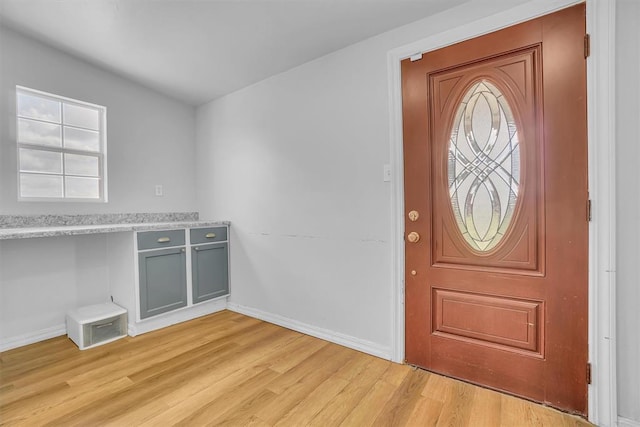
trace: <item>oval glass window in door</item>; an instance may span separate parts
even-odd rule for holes
[[[520,171],[520,151],[517,127],[510,106],[498,88],[486,79],[472,85],[465,94],[457,110],[450,135],[448,155],[448,180],[450,200],[458,227],[468,245],[475,251],[488,252],[498,245],[512,221],[519,193]]]

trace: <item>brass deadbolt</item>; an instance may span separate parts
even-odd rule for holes
[[[419,212],[415,210],[413,210],[408,213],[408,217],[410,221],[415,222],[419,217]]]

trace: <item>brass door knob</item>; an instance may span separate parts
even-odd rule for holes
[[[407,240],[411,243],[416,243],[420,240],[420,236],[417,232],[413,231],[414,232],[410,232],[407,236]]]

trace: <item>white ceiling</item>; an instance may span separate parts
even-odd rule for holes
[[[110,70],[193,105],[201,104],[356,42],[458,5],[467,0],[151,0],[0,0],[0,23]]]

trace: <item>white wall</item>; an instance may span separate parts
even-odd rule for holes
[[[0,214],[87,213],[151,212],[196,211],[195,174],[195,108],[171,99],[5,28],[0,28]],[[15,130],[15,84],[107,106],[109,203],[38,203],[17,201]],[[107,301],[109,294],[105,236],[93,235],[81,237],[31,239],[0,242],[0,348],[24,338],[32,340],[64,333],[64,317],[67,310],[78,306]],[[154,197],[154,184],[163,184],[165,196]]]
[[[499,2],[472,5],[408,25],[346,48],[199,107],[197,119],[197,157],[199,210],[203,218],[227,218],[232,220],[232,303],[351,337],[377,354],[391,357],[393,340],[392,298],[393,294],[390,183],[383,181],[383,166],[390,160],[387,67],[387,51],[500,10]]]
[[[232,303],[270,315],[283,317],[365,341],[377,353],[390,352],[392,344],[391,209],[390,184],[382,182],[382,166],[389,162],[388,111],[386,53],[392,49],[494,13],[498,9],[477,9],[477,2],[457,11],[461,14],[446,13],[377,36],[271,78],[200,107],[197,116],[197,150],[198,196],[202,218],[227,218],[233,221],[231,269],[232,277]],[[638,318],[639,201],[638,192],[638,74],[638,3],[634,0],[621,0],[618,21],[623,40],[619,40],[618,63],[618,163],[619,198],[618,343],[620,415],[639,421]],[[481,2],[482,6],[495,7],[496,3]]]
[[[0,241],[0,348],[13,347],[20,344],[23,339],[33,341],[40,337],[47,338],[65,333],[65,313],[69,310],[84,305],[107,302],[109,297],[108,267],[106,262],[107,242],[105,235],[84,236]]]
[[[640,76],[640,3],[636,0],[617,0],[616,66],[617,102],[616,108],[617,120],[617,230],[617,326],[618,412],[623,417],[640,422],[640,272],[639,268],[640,254],[640,88],[639,80]]]
[[[194,158],[195,154],[195,108],[169,98],[26,37],[4,27],[0,27],[0,214],[77,213],[159,212],[196,211]],[[108,166],[108,203],[74,203],[18,202],[15,136],[15,85],[20,85],[105,106],[107,110]],[[154,195],[154,184],[164,185],[164,197]]]

